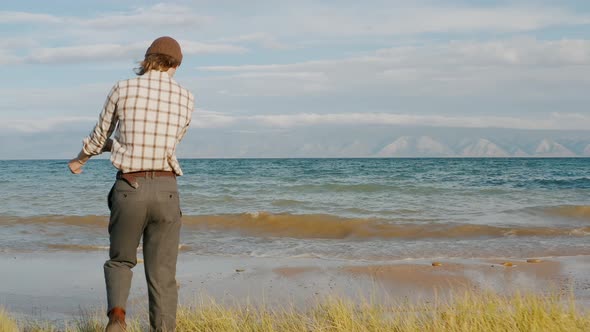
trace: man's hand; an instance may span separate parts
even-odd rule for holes
[[[84,150],[80,151],[80,152],[77,157],[69,161],[68,166],[70,170],[73,174],[78,174],[82,173],[82,168],[85,163],[90,159],[90,156],[84,153]]]
[[[78,174],[82,173],[82,167],[85,164],[76,158],[73,159],[68,162],[68,166],[70,170],[73,174]]]

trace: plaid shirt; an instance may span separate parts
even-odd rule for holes
[[[165,72],[151,71],[141,76],[119,82],[113,87],[108,96],[95,128],[83,142],[83,151],[88,155],[97,155],[102,153],[107,140],[115,130],[110,159],[115,167],[124,173],[138,171],[156,170],[173,171],[178,175],[183,175],[175,154],[177,144],[182,140],[190,123],[194,106],[194,96],[186,89],[182,87]]]

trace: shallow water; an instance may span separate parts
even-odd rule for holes
[[[489,257],[556,256],[590,254],[590,158],[571,159],[295,159],[181,160],[185,176],[179,178],[184,225],[181,237],[182,250],[190,254],[269,257],[317,257],[350,260],[387,260],[429,257]],[[3,235],[0,241],[0,252],[70,251],[103,251],[108,249],[106,196],[113,182],[115,170],[107,160],[91,160],[80,177],[69,174],[65,161],[0,161],[0,226]]]

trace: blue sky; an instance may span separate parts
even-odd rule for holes
[[[80,128],[89,131],[97,117],[106,95],[114,82],[133,76],[132,70],[154,38],[169,34],[180,41],[186,56],[176,79],[195,93],[197,104],[193,129],[257,130],[306,126],[379,125],[458,127],[489,127],[530,129],[588,130],[590,123],[590,2],[586,1],[275,1],[202,0],[166,2],[140,1],[21,1],[3,4],[0,14],[0,62],[4,79],[0,81],[0,127],[15,136],[36,133],[53,134]],[[76,146],[81,138],[71,137]]]

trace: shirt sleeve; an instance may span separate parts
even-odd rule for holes
[[[118,120],[116,112],[117,108],[117,103],[119,95],[118,88],[118,83],[111,90],[106,100],[96,125],[90,135],[83,140],[83,152],[88,155],[97,155],[101,153],[105,145],[107,140],[111,135],[115,128]]]
[[[186,133],[188,128],[189,128],[192,118],[192,114],[194,110],[194,98],[192,94],[189,94],[190,98],[189,99],[189,111],[187,115],[186,123],[185,123],[184,127],[182,127],[177,137],[177,145],[182,140]]]

